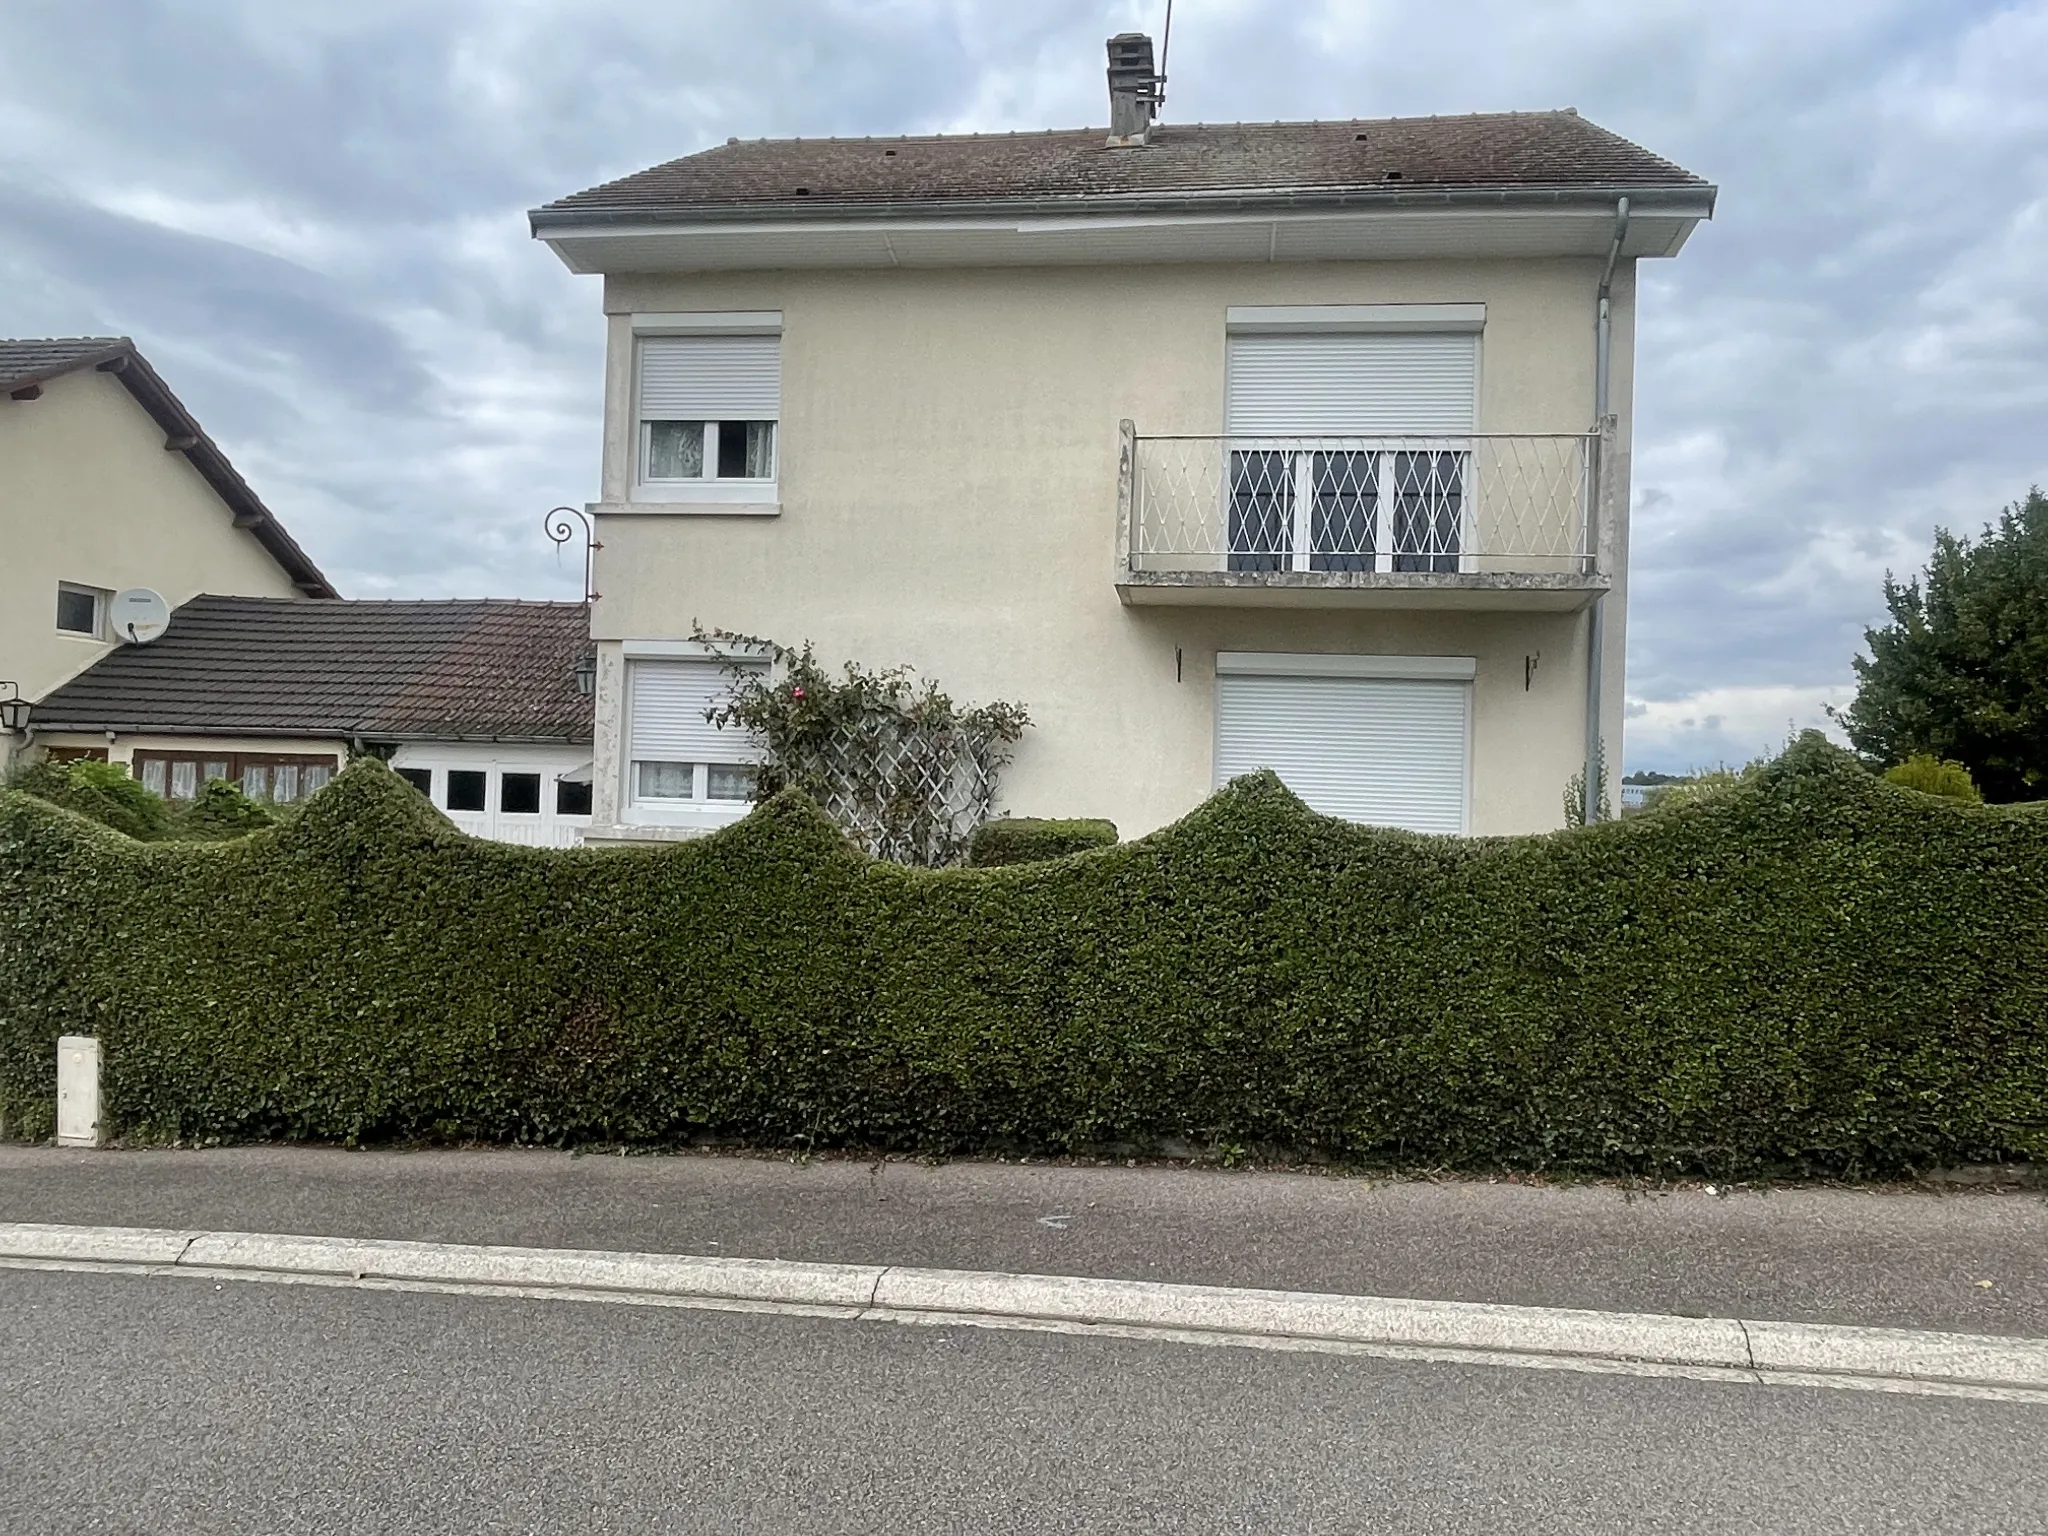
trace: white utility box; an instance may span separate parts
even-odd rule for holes
[[[66,1036],[58,1040],[57,1145],[72,1147],[98,1147],[100,1143],[100,1056],[97,1038]]]

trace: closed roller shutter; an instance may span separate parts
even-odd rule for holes
[[[635,761],[754,763],[762,756],[754,742],[742,730],[717,728],[706,720],[704,711],[727,702],[732,679],[720,663],[708,661],[635,660],[630,663],[629,718],[630,758]]]
[[[644,338],[640,344],[640,415],[642,420],[778,420],[780,415],[780,338],[775,336],[690,336]]]
[[[1358,822],[1441,834],[1465,831],[1469,683],[1433,680],[1292,676],[1218,675],[1216,777],[1218,786],[1241,774],[1269,767],[1314,810]]]
[[[1479,336],[1471,334],[1340,334],[1234,335],[1228,338],[1226,433],[1236,436],[1333,436],[1452,435],[1473,431],[1475,425]]]

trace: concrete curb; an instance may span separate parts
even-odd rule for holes
[[[305,1283],[348,1284],[791,1311],[850,1319],[958,1323],[1275,1347],[1332,1348],[1462,1360],[1907,1390],[1982,1392],[2048,1402],[2048,1341],[1925,1331],[1242,1289],[1068,1277],[747,1259],[240,1233],[0,1223],[0,1267],[105,1270]]]

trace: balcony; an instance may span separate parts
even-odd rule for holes
[[[1141,436],[1125,421],[1120,468],[1117,591],[1125,604],[1576,610],[1611,586],[1613,511],[1605,502],[1622,491],[1622,476],[1601,471],[1614,463],[1612,420],[1600,431],[1571,434],[1464,433],[1452,436],[1296,437]]]

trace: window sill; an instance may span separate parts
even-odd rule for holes
[[[779,486],[775,480],[734,480],[726,481],[683,481],[639,483],[630,489],[624,511],[701,512],[717,514],[736,513],[744,514],[779,511]]]
[[[741,501],[705,501],[690,499],[662,499],[647,491],[638,491],[630,501],[598,503],[590,508],[594,514],[602,516],[619,516],[775,517],[780,515],[782,508],[779,500]]]
[[[631,803],[623,812],[619,823],[625,827],[715,829],[731,825],[745,818],[754,808],[751,803],[678,801],[659,804],[644,802]]]

